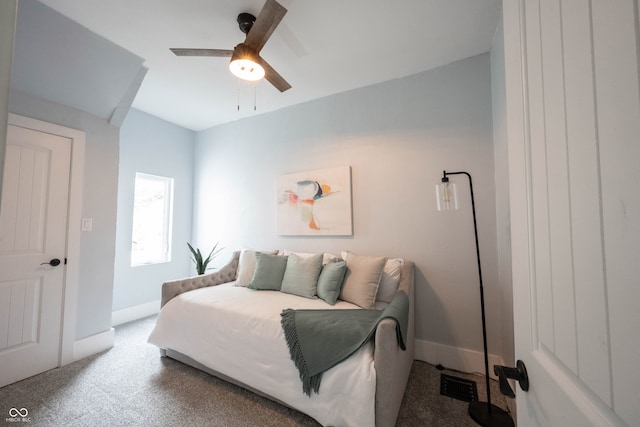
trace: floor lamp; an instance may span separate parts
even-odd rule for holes
[[[482,273],[480,259],[474,195],[471,175],[466,172],[449,172],[443,171],[443,176],[440,184],[436,185],[437,207],[439,211],[457,210],[458,206],[457,193],[455,184],[450,182],[448,177],[451,175],[464,175],[468,177],[470,191],[474,230],[480,293],[484,355],[485,379],[486,386],[487,402],[475,401],[470,402],[468,409],[470,417],[479,424],[486,427],[514,427],[514,422],[508,413],[491,403],[491,398],[487,342],[484,295]]]

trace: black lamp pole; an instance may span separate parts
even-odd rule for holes
[[[508,413],[491,403],[491,398],[488,354],[486,325],[484,295],[478,236],[474,195],[471,175],[466,172],[449,172],[443,171],[442,183],[445,183],[449,181],[448,175],[466,175],[469,181],[473,218],[475,242],[480,292],[482,323],[484,354],[485,378],[487,402],[475,401],[470,402],[468,409],[470,417],[479,424],[486,427],[514,427],[514,422]]]

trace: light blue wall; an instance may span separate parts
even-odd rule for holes
[[[77,109],[107,120],[119,127],[122,113],[127,111],[140,83],[138,74],[142,72],[144,59],[100,36],[60,13],[38,1],[19,1],[15,39],[15,52],[11,82],[12,89]]]
[[[120,158],[118,188],[118,206],[116,234],[116,251],[113,296],[113,311],[159,300],[162,282],[188,276],[193,274],[186,244],[191,238],[192,225],[194,136],[193,132],[132,108],[126,118],[120,131]],[[130,260],[135,176],[136,172],[163,176],[174,178],[174,194],[172,256],[171,262],[144,266],[131,267]]]
[[[345,249],[363,254],[400,256],[417,263],[417,283],[416,334],[419,339],[461,348],[482,350],[480,306],[473,229],[467,182],[459,178],[461,210],[447,215],[436,211],[434,185],[440,181],[443,169],[469,171],[474,178],[488,315],[490,352],[499,354],[500,294],[497,286],[496,233],[492,130],[491,82],[489,56],[485,54],[419,74],[339,94],[274,112],[215,127],[197,134],[195,176],[194,236],[197,243],[205,245],[220,240],[229,251],[246,247],[338,252]],[[314,238],[281,237],[277,235],[275,184],[277,175],[343,165],[352,166],[354,237]]]
[[[491,76],[495,167],[497,240],[498,262],[498,283],[500,288],[503,308],[501,322],[502,332],[501,337],[502,355],[505,363],[509,366],[515,366],[514,333],[513,317],[511,253],[510,226],[508,151],[506,96],[504,41],[503,23],[501,15],[495,34],[490,54],[491,66]]]

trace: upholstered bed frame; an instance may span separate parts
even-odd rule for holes
[[[375,418],[377,427],[387,427],[394,426],[396,421],[414,358],[414,266],[412,262],[405,261],[402,270],[398,291],[404,291],[409,297],[410,305],[405,352],[399,348],[396,332],[396,323],[390,319],[383,320],[379,325],[376,331],[374,340],[374,361],[376,376]],[[235,252],[228,264],[215,273],[163,283],[161,306],[163,306],[174,297],[182,293],[199,288],[218,285],[236,280],[240,256],[240,252]],[[162,356],[172,358],[259,394],[286,406],[286,404],[238,381],[213,370],[201,364],[189,357],[171,349],[160,349]]]

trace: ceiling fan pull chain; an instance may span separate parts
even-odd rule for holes
[[[237,79],[237,109],[239,112],[240,108],[240,79]]]
[[[254,111],[256,111],[257,97],[257,84],[254,84]]]

